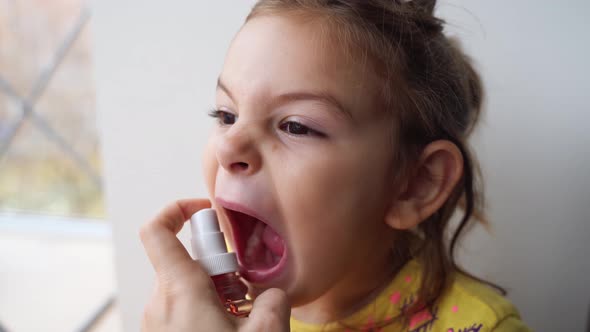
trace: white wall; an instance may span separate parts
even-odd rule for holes
[[[113,227],[120,306],[125,331],[138,331],[141,313],[151,291],[153,275],[138,238],[138,228],[168,202],[182,197],[205,197],[206,192],[201,177],[200,155],[207,135],[207,125],[213,122],[205,115],[214,104],[215,83],[222,64],[225,51],[249,7],[245,1],[207,1],[207,9],[204,1],[133,1],[101,0],[94,3],[92,25],[95,41],[95,73],[97,86],[99,117],[102,139],[107,207]]]
[[[494,224],[495,239],[478,234],[468,241],[471,249],[466,261],[472,267],[508,288],[510,296],[519,307],[524,317],[536,331],[582,331],[590,306],[590,207],[590,134],[587,123],[590,119],[590,102],[586,99],[590,86],[590,44],[586,42],[590,24],[585,17],[590,10],[590,1],[471,1],[464,0],[440,5],[440,12],[454,26],[451,30],[462,38],[467,49],[479,63],[488,91],[487,117],[476,141],[476,148],[485,171],[491,219]]]
[[[586,15],[590,12],[590,3],[584,0],[563,2],[534,0],[516,1],[453,0],[440,3],[439,11],[452,25],[449,31],[460,36],[482,70],[488,90],[487,117],[474,142],[486,173],[490,215],[494,225],[493,238],[478,229],[466,242],[462,260],[471,269],[500,283],[510,289],[510,297],[519,307],[526,321],[537,331],[582,331],[590,301],[590,261],[587,257],[590,253],[590,152],[590,132],[586,131],[590,103],[583,97],[590,87],[590,73],[585,60],[590,58],[590,49],[586,35],[590,28]],[[179,1],[175,2],[102,0],[95,2],[93,23],[99,111],[105,167],[107,204],[113,227],[120,300],[125,331],[138,331],[141,311],[151,291],[152,273],[137,237],[137,229],[166,203],[179,197],[205,196],[205,189],[201,179],[200,156],[210,122],[204,114],[213,104],[215,80],[221,67],[226,48],[253,1]]]

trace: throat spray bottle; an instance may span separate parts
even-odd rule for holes
[[[228,312],[239,317],[247,317],[252,307],[252,301],[246,298],[248,288],[241,280],[238,273],[238,265],[235,253],[228,253],[224,236],[220,229],[216,212],[214,209],[205,209],[199,211],[192,216],[190,221],[192,237],[191,242],[193,254],[198,261],[214,282],[216,290],[223,305]]]

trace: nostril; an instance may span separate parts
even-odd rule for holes
[[[235,162],[237,163],[233,163],[231,167],[233,171],[243,171],[247,170],[249,166],[247,163],[243,162]]]

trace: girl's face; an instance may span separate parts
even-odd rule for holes
[[[218,122],[210,138],[204,160],[208,189],[243,269],[242,273],[255,293],[270,287],[283,288],[289,296],[293,306],[324,302],[352,301],[376,286],[387,272],[392,230],[384,223],[384,216],[392,201],[392,160],[391,123],[385,110],[378,107],[374,75],[367,67],[355,64],[339,51],[338,45],[318,33],[319,27],[282,16],[262,16],[250,20],[237,35],[229,49],[217,88],[216,103]]]

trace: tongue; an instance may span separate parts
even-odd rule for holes
[[[284,242],[280,235],[277,234],[272,228],[267,225],[264,230],[262,235],[262,239],[267,248],[274,254],[279,257],[283,255],[284,251]]]

